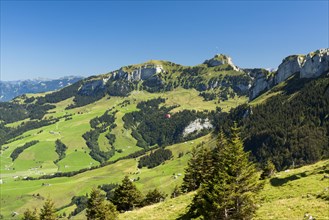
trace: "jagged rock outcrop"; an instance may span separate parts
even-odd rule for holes
[[[300,71],[300,77],[303,78],[314,78],[319,76],[329,71],[329,48],[325,49],[321,49],[313,53],[308,54],[304,63]]]
[[[199,118],[192,122],[186,127],[185,128],[183,132],[183,136],[185,137],[190,134],[195,132],[197,133],[204,129],[209,129],[213,128],[213,125],[211,124],[209,119],[207,118],[203,120]]]
[[[249,91],[249,97],[251,101],[264,91],[270,89],[273,84],[273,79],[274,78],[270,77],[270,72],[264,69],[258,68],[254,68],[256,69],[244,69],[244,71],[248,73],[249,76],[253,78],[253,83]]]
[[[275,76],[274,79],[275,84],[277,84],[285,80],[295,73],[300,72],[302,66],[305,60],[305,56],[303,55],[293,55],[285,58],[279,66]]]
[[[79,90],[78,93],[80,95],[90,96],[96,93],[97,92],[103,91],[105,90],[105,86],[108,79],[109,78],[103,78],[105,79],[101,79],[86,81]]]
[[[112,76],[114,80],[122,79],[130,81],[134,81],[145,80],[149,78],[158,73],[163,72],[163,67],[160,65],[146,64],[148,65],[141,66],[136,68],[131,71],[127,71],[122,68],[117,71],[113,72]]]
[[[115,95],[124,96],[134,89],[134,87],[132,84],[133,81],[147,80],[156,85],[161,84],[160,79],[154,75],[163,72],[163,67],[160,65],[147,64],[142,66],[136,67],[130,67],[131,70],[127,67],[120,68],[120,69],[111,73],[104,78],[91,79],[85,82],[81,88],[80,88],[78,93],[79,95],[90,96],[96,93],[105,91],[107,84],[108,79],[112,81],[108,86],[109,87],[108,91],[110,95]]]
[[[265,77],[264,73],[261,72],[254,74],[254,81],[252,86],[249,92],[250,101],[260,95],[263,91],[268,90],[274,86],[285,80],[296,73],[300,73],[300,78],[313,78],[321,76],[321,75],[329,72],[329,48],[325,49],[321,49],[310,53],[306,55],[294,55],[286,57],[279,66],[277,71],[273,76],[269,76]]]
[[[205,62],[203,63],[208,65],[208,67],[213,67],[222,65],[227,64],[231,66],[235,71],[240,71],[240,70],[237,66],[236,67],[232,61],[232,58],[226,55],[222,54],[216,54],[214,57],[208,60],[204,61]]]

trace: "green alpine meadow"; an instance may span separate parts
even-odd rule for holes
[[[305,62],[298,71],[281,67],[297,60],[302,55],[289,59],[284,59],[277,71],[272,72],[262,69],[241,69],[233,64],[230,57],[221,54],[196,66],[183,66],[166,61],[150,61],[142,64],[126,66],[106,74],[89,77],[57,91],[38,94],[28,94],[17,97],[11,101],[0,103],[1,134],[1,218],[8,219],[238,219],[311,218],[322,219],[327,218],[329,172],[328,168],[329,94],[329,54],[328,49],[322,49],[304,56]],[[312,65],[318,68],[306,73],[307,65]],[[319,60],[309,64],[308,59]]]
[[[18,1],[0,0],[0,220],[329,220],[329,10],[329,1],[318,0],[306,1],[145,1],[141,0],[127,1]]]

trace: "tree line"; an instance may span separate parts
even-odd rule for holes
[[[194,110],[184,110],[171,115],[170,116],[170,111],[177,106],[166,107],[164,106],[160,107],[160,104],[165,103],[165,99],[161,98],[145,101],[144,101],[137,104],[137,108],[141,110],[125,114],[123,118],[125,129],[132,129],[132,135],[137,141],[137,145],[143,148],[147,148],[154,145],[162,146],[166,146],[187,140],[196,138],[211,131],[205,129],[205,131],[185,137],[183,135],[184,128],[188,126],[190,123],[199,118],[204,119],[213,117],[211,112],[198,112]],[[166,117],[169,113],[170,117]]]
[[[165,161],[170,159],[172,156],[172,152],[168,149],[159,148],[153,152],[153,151],[148,155],[146,155],[140,158],[138,164],[138,168],[147,167],[147,168],[151,168],[155,167],[159,165]]]
[[[264,103],[251,107],[247,105],[243,105],[230,111],[230,113],[218,113],[214,119],[217,131],[222,130],[228,135],[230,134],[230,128],[235,120],[241,128],[241,134],[244,141],[245,149],[252,152],[252,156],[254,160],[264,165],[268,160],[272,161],[277,170],[282,170],[292,167],[313,163],[322,159],[329,157],[329,122],[328,118],[329,112],[329,77],[324,77],[313,80],[307,79],[300,79],[296,76],[290,80],[281,90],[276,90],[272,91],[282,93],[267,99]]]
[[[12,158],[12,162],[13,161],[18,158],[19,155],[26,149],[40,142],[38,140],[34,140],[29,142],[28,142],[23,145],[23,146],[15,148],[11,154],[10,157]]]

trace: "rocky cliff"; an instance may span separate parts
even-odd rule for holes
[[[151,77],[156,74],[163,72],[163,68],[162,65],[161,65],[148,64],[133,68],[121,68],[117,71],[114,71],[112,75],[112,78],[116,80],[121,79],[123,79],[129,81],[134,81],[145,80]]]
[[[204,61],[205,62],[203,63],[208,65],[208,67],[213,67],[217,66],[226,65],[224,64],[231,66],[233,70],[238,71],[240,71],[240,69],[236,66],[234,64],[231,57],[223,54],[216,54],[214,57],[208,60]]]
[[[101,77],[98,77],[87,79],[79,90],[78,94],[87,96],[91,96],[97,92],[104,91],[107,85],[108,86],[117,90],[132,91],[129,87],[133,86],[133,82],[135,82],[147,80],[159,83],[159,78],[155,75],[164,71],[162,65],[148,64],[143,65],[123,67],[118,70],[112,72]],[[110,92],[111,95],[122,94],[120,91],[114,92]],[[109,81],[109,84],[106,83]]]
[[[319,76],[329,71],[329,48],[325,49],[321,49],[315,52],[311,53],[309,53],[306,57],[305,61],[300,71],[300,77],[303,78],[314,78]]]
[[[255,98],[264,91],[268,90],[269,89],[273,86],[274,82],[273,77],[271,77],[271,72],[267,70],[259,68],[254,68],[256,69],[244,69],[244,71],[248,73],[248,75],[252,78],[253,82],[249,90],[249,96],[250,100],[254,99]]]
[[[300,78],[315,78],[321,75],[329,72],[329,48],[321,49],[310,53],[306,55],[294,55],[286,57],[279,66],[277,71],[273,74],[265,75],[268,74],[263,71],[258,72],[256,71],[253,72],[254,76],[253,84],[250,90],[249,95],[250,100],[252,100],[258,96],[263,92],[269,89],[297,73],[300,73]]]

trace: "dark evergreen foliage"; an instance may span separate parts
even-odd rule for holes
[[[56,103],[67,99],[76,95],[78,91],[78,90],[82,84],[83,81],[82,80],[73,84],[62,89],[51,93],[46,95],[43,97],[38,97],[37,100],[37,104],[41,105],[47,103]]]
[[[189,215],[192,217],[201,216],[205,219],[251,219],[256,210],[257,194],[262,188],[263,185],[259,182],[259,177],[255,165],[249,161],[249,153],[244,152],[242,139],[241,141],[237,127],[232,127],[231,138],[226,140],[223,134],[220,135],[218,141],[218,145],[213,153],[213,162],[211,174],[205,180],[194,198],[190,206]]]
[[[68,205],[70,206],[75,204],[76,206],[76,207],[73,212],[71,212],[70,216],[74,216],[78,214],[82,211],[87,208],[88,197],[86,196],[75,196],[71,199],[71,203]]]
[[[52,200],[48,198],[45,202],[43,206],[40,210],[39,219],[42,220],[56,220],[57,218],[55,211],[54,204]]]
[[[181,195],[182,193],[181,189],[179,189],[181,188],[176,185],[172,193],[171,194],[170,198],[175,198]]]
[[[24,213],[23,212],[23,216],[22,220],[38,220],[37,211],[35,208],[32,212],[30,209],[26,209]]]
[[[142,198],[142,196],[140,192],[132,182],[127,175],[122,181],[122,184],[120,185],[115,189],[113,197],[111,201],[117,206],[117,210],[120,211],[128,211],[133,209],[136,207],[141,206]]]
[[[155,189],[153,190],[148,191],[148,192],[142,202],[142,205],[145,206],[157,203],[164,201],[164,199],[165,199],[167,195],[165,193],[158,191],[160,190]]]
[[[102,195],[100,190],[95,188],[94,188],[90,194],[90,198],[88,199],[86,212],[86,216],[88,220],[112,220],[117,218],[118,214],[118,213],[115,206],[109,201],[105,200],[104,196]]]
[[[100,134],[99,129],[95,129],[97,130],[92,130],[84,134],[83,137],[86,141],[87,146],[91,149],[90,153],[89,153],[92,158],[101,163],[103,163],[113,156],[115,152],[115,149],[113,148],[109,151],[105,152],[100,150],[98,143],[98,139]]]
[[[264,165],[270,159],[278,171],[292,167],[299,166],[315,162],[322,159],[329,157],[329,86],[329,77],[324,77],[313,80],[307,79],[301,79],[297,76],[287,82],[287,85],[282,89],[283,93],[270,98],[265,103],[251,108],[246,105],[241,106],[233,110],[229,114],[221,113],[217,115],[216,120],[217,130],[223,129],[225,134],[229,134],[229,127],[232,126],[232,121],[237,121],[238,125],[242,127],[242,137],[244,141],[245,149],[252,152],[254,159]]]
[[[102,190],[106,192],[106,196],[107,200],[112,200],[114,194],[114,190],[120,185],[118,184],[110,183],[112,184],[104,184],[98,187]]]
[[[212,153],[210,149],[205,147],[202,144],[192,149],[191,153],[191,157],[185,170],[185,175],[183,179],[183,183],[181,187],[183,192],[190,192],[195,190],[199,188],[203,182],[204,184],[209,178],[213,172],[213,164],[214,162]]]
[[[143,102],[140,102],[137,107],[142,110],[125,114],[123,118],[125,124],[125,128],[132,129],[132,135],[137,141],[137,145],[143,148],[147,148],[154,145],[162,146],[166,146],[172,144],[191,139],[204,135],[210,131],[204,130],[201,132],[185,137],[183,137],[183,131],[186,126],[190,123],[198,118],[204,119],[211,116],[211,114],[206,112],[199,112],[186,110],[173,114],[169,119],[165,116],[176,106],[170,107],[159,107],[160,104],[165,102],[165,99],[159,98]]]
[[[140,158],[139,162],[138,163],[138,168],[147,167],[147,168],[151,168],[155,167],[159,165],[165,161],[170,159],[172,157],[172,153],[169,149],[165,149],[162,148],[158,149],[153,152],[151,150],[151,153]]]
[[[93,129],[83,134],[83,137],[86,141],[87,146],[90,148],[90,156],[94,159],[102,164],[106,162],[108,159],[114,155],[115,151],[113,144],[115,140],[115,135],[109,133],[105,136],[109,139],[110,137],[109,142],[112,146],[110,151],[105,152],[100,150],[98,143],[98,141],[100,133],[102,133],[106,131],[107,127],[111,128],[112,129],[116,126],[115,121],[115,112],[111,114],[108,110],[102,116],[94,118],[90,120],[90,124]]]
[[[65,158],[66,155],[65,152],[67,150],[67,146],[58,139],[57,139],[55,143],[55,148],[56,148],[55,150],[59,157],[58,159],[53,162],[56,163],[64,158]]]
[[[57,122],[60,119],[51,119],[53,120],[49,120],[33,121],[23,122],[22,124],[15,128],[9,128],[4,126],[4,124],[0,123],[0,146],[6,143],[9,143],[15,140],[21,139],[23,137],[17,137],[20,135],[29,130],[35,129],[52,124]]]
[[[35,141],[28,142],[23,145],[24,146],[18,147],[12,152],[10,156],[12,158],[12,162],[13,161],[26,149],[38,143],[39,141],[37,140],[33,140]]]

